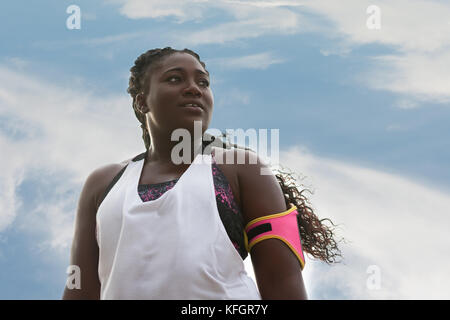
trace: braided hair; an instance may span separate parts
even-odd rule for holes
[[[147,129],[145,116],[138,108],[136,97],[139,93],[147,94],[148,86],[150,77],[146,76],[150,68],[154,67],[165,57],[177,52],[191,54],[197,59],[206,70],[204,62],[200,61],[199,55],[189,49],[177,50],[170,47],[166,47],[162,49],[159,48],[150,50],[140,55],[135,61],[135,65],[130,70],[131,74],[127,91],[133,99],[133,103],[132,105],[136,116],[140,123],[143,132],[142,137],[144,141],[145,147],[148,150],[150,146],[150,136]]]
[[[306,191],[310,192],[307,188],[300,191],[297,182],[298,179],[294,177],[295,173],[289,172],[282,168],[280,169],[272,169],[281,187],[287,207],[292,204],[296,206],[301,218],[299,225],[301,239],[304,252],[319,260],[326,262],[327,264],[336,263],[336,257],[342,257],[335,238],[334,228],[328,226],[323,222],[327,221],[333,226],[337,226],[328,218],[322,219],[318,218],[311,207],[307,204],[308,200],[303,193]],[[147,89],[149,85],[150,74],[149,70],[157,65],[163,58],[175,53],[185,53],[193,55],[205,69],[205,63],[201,61],[198,54],[188,49],[179,50],[168,47],[149,50],[141,55],[135,60],[135,64],[130,70],[131,74],[127,91],[133,99],[133,108],[136,116],[141,125],[143,133],[142,137],[147,151],[150,147],[150,136],[147,128],[145,115],[138,109],[136,97],[139,93],[147,94]],[[232,148],[238,148],[252,151],[251,149],[233,144],[222,139],[227,137],[225,133],[217,137],[212,136],[205,133],[205,137],[209,137],[203,141],[203,148],[210,144],[227,149]]]

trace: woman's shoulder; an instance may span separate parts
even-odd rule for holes
[[[104,198],[104,195],[107,189],[116,176],[129,164],[134,157],[117,163],[111,163],[100,166],[93,170],[90,174],[87,180],[92,181],[90,187],[94,195],[96,208],[97,210]]]
[[[279,183],[271,168],[269,163],[252,150],[236,148],[220,150],[215,157],[226,162],[226,156],[229,156],[228,160],[233,159],[233,162],[229,161],[225,166],[231,167],[237,176],[238,186],[238,191],[241,202],[240,205],[242,209],[245,223],[266,214],[281,212],[287,209],[283,193]]]
[[[264,164],[261,160],[257,153],[252,150],[234,147],[227,149],[214,147],[212,149],[212,153],[217,164],[219,164],[233,168],[235,172],[237,172],[253,167],[255,168],[260,167]]]

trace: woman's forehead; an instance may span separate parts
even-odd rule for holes
[[[186,53],[173,53],[162,60],[160,64],[158,69],[158,73],[163,73],[170,69],[177,67],[185,69],[198,69],[207,73],[206,71],[200,63],[195,57],[190,54]]]

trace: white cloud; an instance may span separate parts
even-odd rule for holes
[[[148,36],[152,34],[147,31],[141,32],[131,32],[123,33],[115,35],[110,35],[101,37],[86,39],[78,40],[74,40],[70,43],[72,44],[76,44],[95,45],[99,45],[113,43],[121,42],[141,37]]]
[[[25,160],[20,157],[20,152],[15,152],[14,148],[11,143],[4,137],[0,135],[0,148],[2,156],[0,158],[0,164],[3,169],[0,173],[0,232],[6,229],[14,221],[16,213],[21,204],[21,199],[17,197],[16,190],[23,180],[24,178],[24,164]]]
[[[275,3],[264,2],[266,3],[235,1],[212,1],[156,0],[114,0],[109,2],[121,5],[119,12],[131,19],[144,18],[162,18],[173,16],[177,18],[178,23],[193,21],[197,22],[208,19],[208,10],[214,9],[221,10],[233,17],[232,21],[217,24],[202,30],[177,31],[176,33],[169,34],[167,39],[179,46],[191,46],[215,43],[221,44],[242,39],[253,38],[268,34],[292,34],[298,32],[300,24],[297,14],[285,8],[287,6],[298,6],[293,2],[289,5],[285,2]]]
[[[68,88],[42,80],[25,71],[17,71],[0,64],[0,146],[2,155],[0,164],[4,169],[0,174],[0,231],[6,230],[15,220],[20,212],[23,218],[17,221],[21,228],[27,229],[26,223],[32,229],[40,230],[47,238],[44,244],[57,248],[65,247],[71,234],[66,234],[72,227],[71,223],[75,213],[75,208],[71,208],[67,202],[67,194],[79,191],[87,175],[95,169],[108,163],[121,161],[145,149],[140,137],[140,127],[131,107],[131,98],[124,95],[109,95],[98,96],[88,88]],[[21,211],[22,198],[18,195],[18,187],[38,173],[41,179],[57,179],[48,198],[39,198],[39,187],[31,194],[27,195],[27,200],[34,199],[41,205],[31,210]],[[36,223],[29,223],[35,219]]]
[[[450,74],[446,71],[450,69],[450,49],[448,52],[430,53],[414,53],[402,55],[397,55],[381,56],[374,58],[375,63],[373,68],[368,72],[363,74],[359,77],[361,81],[375,89],[392,91],[397,93],[401,93],[410,99],[400,99],[409,103],[401,103],[396,106],[405,109],[409,109],[417,107],[419,101],[432,101],[440,103],[446,103],[450,102]]]
[[[410,100],[406,99],[399,99],[396,103],[396,107],[400,108],[401,109],[413,109],[419,107],[419,104],[415,101]]]
[[[215,104],[215,108],[224,108],[229,109],[235,107],[240,108],[244,105],[248,105],[250,103],[250,99],[251,99],[250,93],[246,92],[243,91],[237,88],[231,88],[227,90],[226,94],[221,95],[216,99]]]
[[[337,236],[343,236],[351,242],[342,247],[346,264],[331,267],[308,258],[304,276],[310,298],[331,298],[336,296],[359,299],[370,298],[449,298],[446,288],[449,284],[446,276],[450,261],[442,252],[446,252],[450,241],[447,235],[449,195],[401,176],[340,161],[318,157],[297,148],[280,153],[281,164],[309,178],[309,183],[301,182],[315,193],[309,199],[319,218],[327,217],[342,226]],[[130,99],[124,96],[97,97],[93,92],[65,88],[0,65],[0,117],[16,119],[7,132],[0,132],[0,145],[2,152],[0,163],[4,169],[0,174],[0,206],[2,210],[0,218],[0,230],[4,230],[12,224],[18,212],[19,227],[23,230],[40,233],[44,238],[40,249],[67,250],[72,236],[75,200],[78,195],[73,193],[93,169],[114,159],[121,161],[143,149],[137,122],[130,107]],[[57,184],[51,184],[53,195],[46,201],[37,194],[37,206],[28,212],[20,211],[26,205],[18,195],[18,186],[31,177],[36,177],[36,173],[55,178]],[[369,291],[366,286],[368,265],[378,265],[381,270],[381,291]],[[64,179],[56,179],[60,173],[65,175]],[[246,266],[251,268],[247,259]]]
[[[327,32],[331,36],[344,35],[351,46],[376,43],[392,46],[402,52],[432,52],[447,47],[450,42],[450,25],[447,20],[450,15],[450,4],[441,2],[418,0],[398,0],[394,1],[382,0],[374,2],[370,0],[343,0],[338,2],[327,0],[308,0],[303,2],[305,7],[325,17],[333,23]],[[372,15],[367,13],[367,8],[375,4],[380,8],[381,28],[372,30],[367,27],[367,20]]]
[[[447,252],[450,245],[450,239],[448,235],[450,195],[416,181],[391,173],[363,167],[346,162],[315,156],[308,152],[297,147],[280,153],[281,163],[296,172],[307,176],[305,183],[314,195],[308,195],[313,208],[320,218],[329,218],[336,224],[342,225],[338,228],[338,238],[343,235],[350,243],[342,245],[345,265],[338,264],[331,267],[321,262],[308,259],[304,275],[312,299],[331,299],[336,296],[352,299],[445,299],[450,298],[447,288],[450,284],[447,274],[450,264],[450,258],[442,252]],[[371,265],[378,265],[381,271],[381,290],[369,290],[366,285],[368,277],[367,268]]]
[[[450,68],[450,24],[448,20],[450,13],[450,3],[446,2],[417,0],[399,0],[395,1],[383,0],[375,2],[368,0],[345,0],[341,1],[317,0],[303,1],[305,7],[321,15],[333,23],[327,28],[322,30],[328,37],[338,39],[337,49],[323,49],[321,54],[328,55],[334,51],[340,54],[350,52],[353,48],[368,44],[380,44],[392,49],[394,54],[373,57],[375,62],[368,71],[357,77],[362,83],[374,89],[379,89],[397,93],[411,100],[444,103],[450,102],[450,84],[448,72]],[[375,4],[380,8],[381,28],[377,30],[370,30],[365,23],[370,16],[366,11],[369,6]]]
[[[51,251],[58,253],[61,256],[66,256],[70,247],[74,230],[74,206],[77,202],[76,198],[79,194],[74,192],[74,186],[70,184],[66,186],[58,185],[54,186],[52,195],[45,195],[34,201],[39,203],[36,207],[28,211],[21,211],[15,224],[18,230],[32,235],[32,236],[42,240],[35,243],[33,249],[40,252]]]
[[[297,33],[300,27],[300,22],[297,15],[286,9],[276,8],[271,10],[256,8],[258,9],[244,10],[240,8],[232,8],[231,13],[235,15],[237,19],[235,21],[222,23],[199,31],[182,32],[173,36],[173,40],[180,44],[180,46],[195,46],[205,44],[223,44],[238,41],[242,39],[256,38],[265,35],[274,35],[283,34],[285,35]]]
[[[209,59],[206,61],[207,65],[212,65],[217,64],[223,68],[230,69],[267,69],[271,65],[285,62],[285,60],[274,57],[270,52],[265,52],[251,55],[235,57]]]
[[[114,0],[120,7],[120,12],[130,18],[162,18],[174,15],[180,23],[193,20],[198,21],[208,18],[209,9],[220,10],[225,13],[225,20],[200,30],[196,29],[169,34],[167,40],[182,47],[206,44],[225,44],[270,35],[291,35],[300,33],[315,32],[332,39],[336,46],[319,49],[322,55],[338,54],[346,57],[354,48],[369,44],[380,44],[392,50],[394,54],[375,57],[375,64],[355,78],[370,88],[394,92],[409,100],[447,103],[450,99],[449,77],[447,72],[450,68],[450,24],[448,20],[450,13],[450,3],[441,1],[409,0],[380,0],[375,3],[370,0],[350,0],[252,1],[231,0],[227,1],[209,1],[155,0],[151,1],[137,0]],[[374,4],[380,9],[381,29],[370,30],[367,26],[367,21],[372,13],[366,10]]]
[[[29,66],[30,62],[27,60],[21,57],[7,57],[3,59],[7,65],[11,65],[15,67],[16,69],[23,70],[28,66]]]
[[[303,5],[302,1],[255,1],[251,1],[227,0],[224,2],[231,4],[235,4],[249,6],[261,7],[266,8],[270,8],[284,6],[288,6],[292,7],[301,6]]]
[[[106,2],[116,3],[120,5],[120,13],[132,19],[149,18],[176,17],[178,23],[181,23],[192,20],[197,20],[202,18],[204,9],[205,9],[203,4],[209,1],[195,1],[173,0],[114,0]]]

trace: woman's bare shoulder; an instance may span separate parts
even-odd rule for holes
[[[114,178],[133,158],[131,158],[118,163],[111,163],[103,165],[99,167],[92,171],[88,178],[91,182],[91,189],[94,194],[96,208],[97,210],[103,200],[104,193]]]

